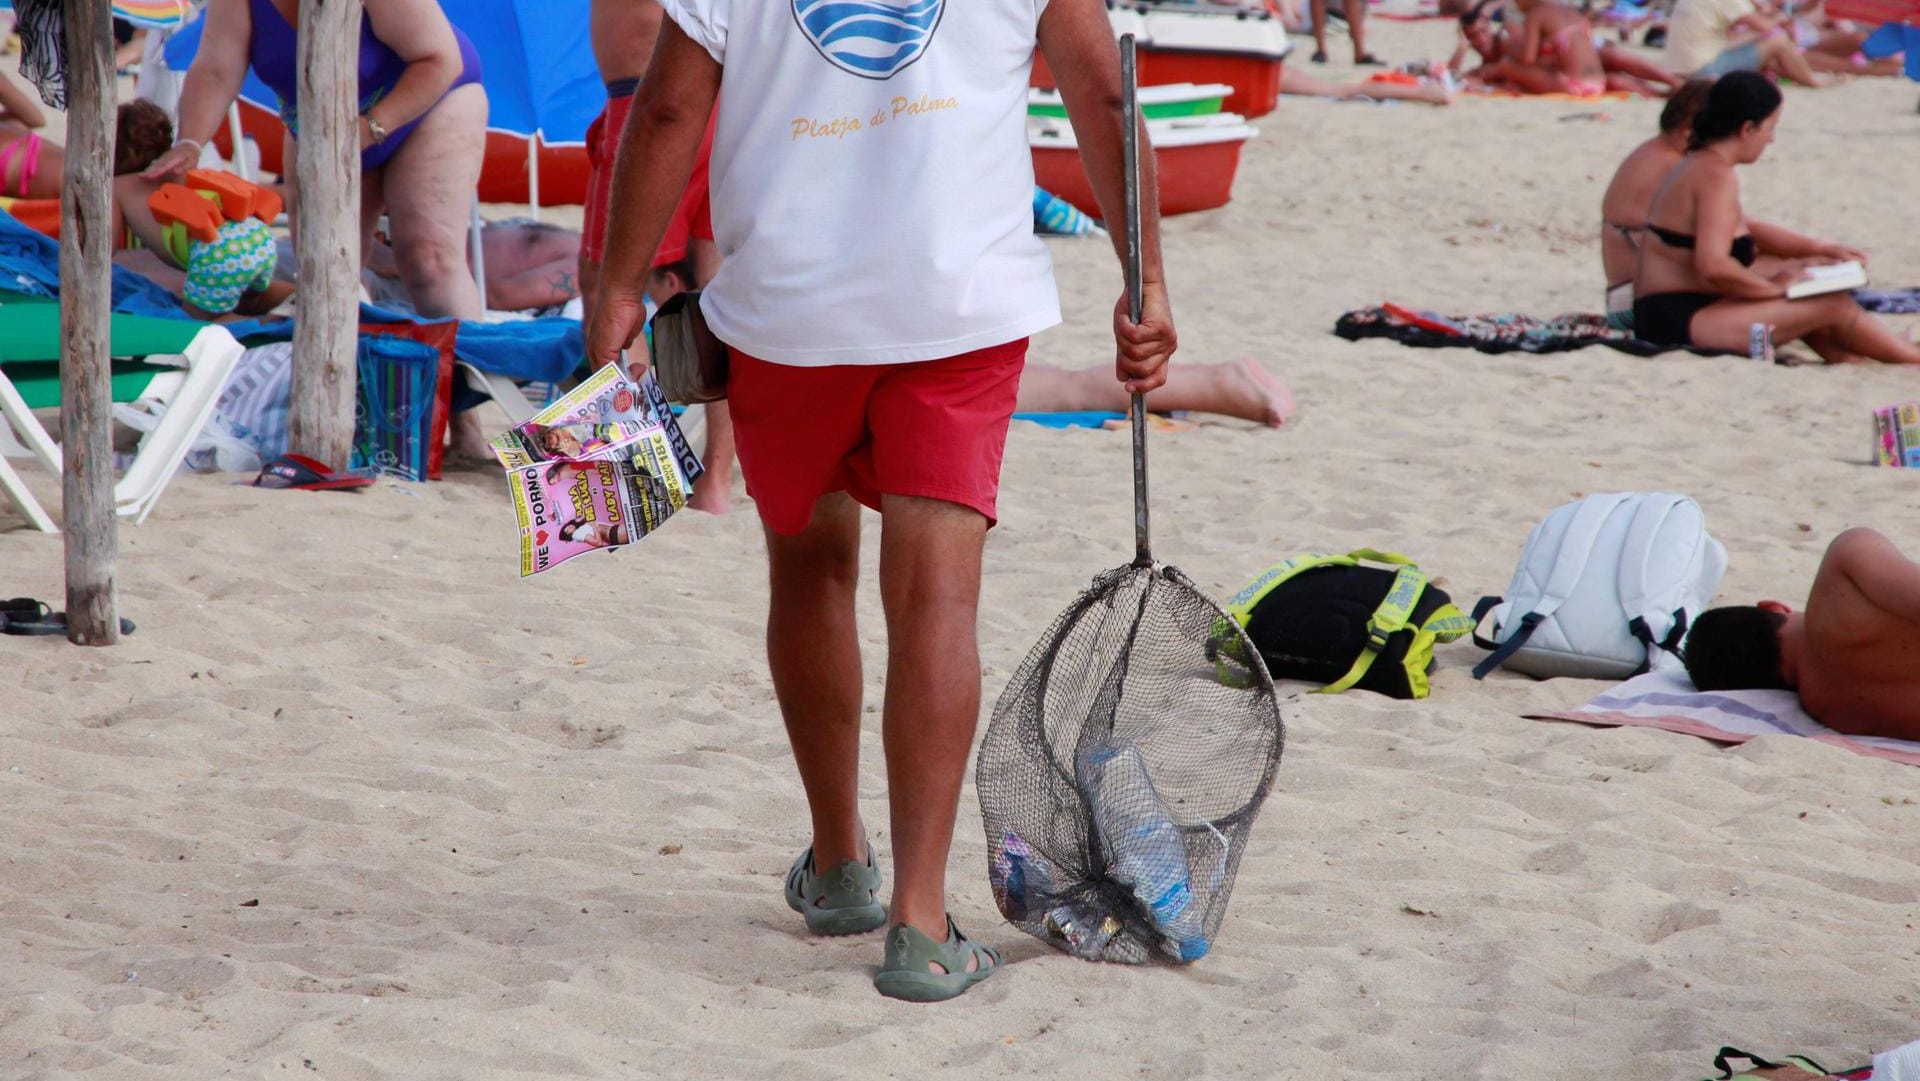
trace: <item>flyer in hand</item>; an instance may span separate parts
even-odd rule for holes
[[[650,533],[686,504],[692,485],[705,471],[680,429],[651,371],[636,384],[615,366],[608,365],[524,423],[496,438],[490,445],[505,470],[520,531],[521,576],[533,575],[585,552],[627,545]]]

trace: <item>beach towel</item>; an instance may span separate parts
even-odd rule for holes
[[[1763,690],[1702,692],[1695,689],[1684,672],[1655,671],[1626,680],[1572,711],[1525,714],[1529,719],[1570,721],[1597,726],[1640,726],[1657,728],[1728,744],[1738,744],[1763,735],[1798,735],[1864,755],[1884,758],[1910,765],[1920,765],[1920,743],[1878,737],[1848,736],[1833,731],[1806,714],[1793,691]]]
[[[1128,414],[1106,411],[1060,411],[1056,412],[1017,412],[1011,416],[1013,420],[1028,422],[1053,429],[1087,428],[1111,430],[1122,430],[1129,426]],[[1156,431],[1173,432],[1193,430],[1198,425],[1188,420],[1185,411],[1171,414],[1149,414],[1148,421]]]
[[[59,245],[57,241],[25,225],[0,208],[0,288],[39,297],[57,298],[59,294]],[[112,270],[112,303],[114,313],[172,318],[186,318],[180,303],[163,289],[143,276],[116,266]]]
[[[1838,1081],[1873,1081],[1878,1075],[1873,1064],[1842,1071],[1831,1071],[1810,1058],[1800,1055],[1783,1055],[1770,1059],[1729,1046],[1722,1046],[1714,1060],[1714,1066],[1720,1072],[1701,1081],[1816,1081],[1823,1078],[1832,1078]]]
[[[1443,315],[1389,304],[1379,307],[1348,311],[1337,320],[1333,333],[1349,341],[1380,337],[1390,338],[1405,345],[1424,348],[1465,347],[1495,354],[1518,351],[1537,354],[1570,351],[1598,345],[1639,356],[1652,356],[1670,348],[1635,338],[1629,333],[1608,327],[1604,314],[1567,314],[1549,318],[1520,314]]]
[[[1911,288],[1879,290],[1870,289],[1856,290],[1852,296],[1866,311],[1884,314],[1920,314],[1920,286]]]

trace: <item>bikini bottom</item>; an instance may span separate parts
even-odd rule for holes
[[[1700,311],[1724,298],[1720,294],[1699,292],[1668,292],[1636,297],[1633,305],[1634,333],[1642,340],[1662,345],[1687,346],[1692,344],[1690,328],[1692,318]]]

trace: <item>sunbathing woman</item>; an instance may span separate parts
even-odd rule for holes
[[[1448,65],[1456,71],[1462,69],[1469,50],[1479,55],[1481,66],[1463,77],[1471,84],[1527,94],[1572,93],[1565,71],[1538,62],[1529,64],[1520,63],[1521,49],[1493,17],[1499,0],[1481,0],[1460,16],[1460,44]],[[1597,34],[1588,39],[1602,68],[1606,90],[1658,97],[1683,84],[1682,78]]]
[[[1692,121],[1703,106],[1713,80],[1699,79],[1689,81],[1668,98],[1659,119],[1659,134],[1636,147],[1619,166],[1603,195],[1601,253],[1607,286],[1606,308],[1609,324],[1620,330],[1633,329],[1633,283],[1649,205],[1667,174],[1684,158],[1692,135]]]
[[[1558,75],[1558,88],[1577,97],[1597,97],[1606,91],[1606,74],[1594,45],[1592,25],[1578,11],[1554,0],[1512,0],[1513,6],[1526,17],[1518,33],[1520,42],[1516,61],[1525,66],[1541,65]]]
[[[1660,134],[1637,147],[1621,164],[1603,196],[1601,250],[1607,290],[1607,313],[1610,325],[1623,330],[1633,330],[1633,280],[1646,227],[1647,211],[1667,174],[1684,158],[1691,139],[1693,119],[1704,105],[1713,79],[1692,79],[1670,97],[1660,117]],[[1776,225],[1748,218],[1747,224],[1759,251],[1752,270],[1768,278],[1783,270],[1852,256],[1845,246],[1801,235]]]
[[[1758,237],[1741,209],[1735,167],[1757,161],[1773,139],[1781,110],[1782,94],[1764,75],[1737,71],[1716,81],[1695,121],[1688,155],[1669,173],[1650,205],[1635,280],[1635,334],[1648,342],[1730,353],[1747,353],[1754,327],[1767,327],[1774,345],[1802,339],[1830,364],[1868,359],[1920,365],[1920,347],[1894,334],[1845,293],[1831,293],[1799,300],[1786,300],[1787,289],[1803,272],[1794,266],[1767,277],[1751,270],[1759,253]],[[1823,243],[1817,257],[1823,261],[1865,258],[1859,251]]]
[[[34,96],[0,72],[0,196],[37,199],[59,198],[64,166],[64,152],[60,146],[47,141],[34,130],[45,126],[47,118]]]

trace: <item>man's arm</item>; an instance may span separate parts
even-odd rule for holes
[[[1127,241],[1124,209],[1123,104],[1118,54],[1104,4],[1097,0],[1051,0],[1038,25],[1039,47],[1055,77],[1079,146],[1079,154],[1118,253],[1124,263]],[[1131,393],[1145,393],[1165,383],[1164,367],[1177,345],[1162,267],[1159,237],[1159,200],[1154,159],[1143,120],[1139,123],[1141,238],[1143,292],[1142,318],[1137,325],[1128,316],[1124,295],[1116,311],[1117,373]]]
[[[631,344],[644,322],[644,292],[651,261],[694,168],[699,149],[719,89],[722,66],[670,18],[665,23],[628,118],[613,175],[608,234],[597,300],[587,335],[588,359],[595,369],[618,360],[620,351]]]
[[[1920,623],[1920,565],[1909,559],[1883,534],[1869,528],[1854,528],[1842,532],[1829,546],[1816,579],[1816,593],[1818,580],[1836,572],[1845,577],[1873,604],[1901,618]]]

